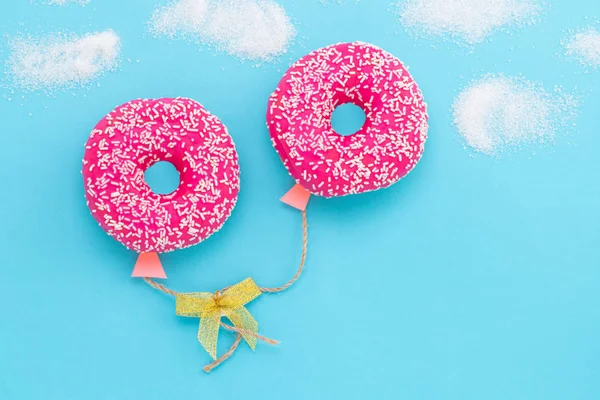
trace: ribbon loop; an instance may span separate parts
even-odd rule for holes
[[[252,279],[249,278],[221,292],[211,293],[185,293],[176,295],[176,315],[201,319],[198,334],[198,340],[211,357],[216,360],[217,356],[217,343],[221,317],[227,317],[238,328],[258,335],[258,323],[244,306],[262,294],[261,290]],[[243,337],[250,347],[254,350],[257,342],[257,337],[242,333]]]

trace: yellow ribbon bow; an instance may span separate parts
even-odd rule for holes
[[[200,325],[197,339],[215,361],[217,357],[217,343],[221,318],[223,316],[228,318],[234,326],[247,332],[258,333],[258,323],[243,305],[263,294],[251,277],[221,292],[211,293],[190,293],[176,294],[176,314],[180,316],[200,318]],[[257,341],[257,337],[242,333],[243,338],[254,351]]]

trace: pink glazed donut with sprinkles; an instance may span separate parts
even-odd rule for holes
[[[331,197],[362,193],[388,187],[407,175],[421,158],[427,136],[428,120],[426,105],[419,87],[400,60],[374,45],[357,42],[333,45],[313,52],[297,61],[286,73],[269,100],[267,114],[267,123],[274,147],[291,175],[304,189],[313,194],[325,197]],[[366,115],[366,122],[360,130],[349,136],[343,136],[333,131],[331,120],[334,109],[346,103],[353,103],[362,108]]]
[[[185,248],[199,243],[220,229],[231,213],[236,203],[240,187],[238,157],[233,141],[224,125],[194,100],[182,98],[165,98],[154,100],[134,100],[118,107],[103,118],[92,131],[86,144],[82,170],[87,203],[94,218],[106,232],[130,249],[140,253],[161,253]],[[155,194],[144,180],[144,172],[158,161],[167,161],[173,164],[180,173],[180,184],[174,192],[166,195]]]

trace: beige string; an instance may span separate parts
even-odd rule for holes
[[[219,358],[212,363],[205,366],[203,369],[206,373],[209,373],[215,368],[221,364],[225,361],[232,355],[239,345],[242,339],[242,334],[238,333],[236,338],[233,344],[228,351]]]
[[[279,341],[242,329],[221,322],[221,326],[225,329],[237,333],[236,340],[227,352],[222,356],[210,364],[204,367],[204,371],[208,373],[228,359],[232,355],[239,345],[242,338],[242,334],[251,336],[268,344],[275,345],[279,344]],[[288,289],[298,280],[302,273],[305,265],[308,243],[308,225],[306,211],[302,211],[302,228],[303,232],[302,243],[302,252],[299,267],[294,276],[288,282],[281,286],[273,288],[258,287],[264,293],[279,293]],[[155,281],[150,278],[143,278],[147,283],[154,288],[172,296],[177,296],[178,293]],[[218,292],[223,292],[226,288]]]

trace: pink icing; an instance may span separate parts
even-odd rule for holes
[[[373,45],[358,42],[334,45],[312,52],[295,63],[286,73],[269,100],[267,115],[267,123],[274,146],[292,177],[301,185],[314,194],[326,197],[340,196],[371,191],[387,187],[398,181],[413,169],[422,155],[427,134],[427,112],[422,93],[408,71],[398,59]],[[332,130],[331,117],[336,107],[350,102],[359,106],[365,111],[366,121],[363,127],[353,135],[343,136]]]
[[[103,118],[93,130],[86,144],[82,170],[87,203],[94,218],[107,233],[135,252],[166,252],[194,245],[204,240],[219,229],[230,215],[236,203],[239,190],[239,169],[237,152],[225,126],[198,103],[189,99],[135,100],[120,106]],[[155,194],[144,181],[144,172],[157,161],[170,161],[180,173],[180,185],[173,193],[166,195]]]

